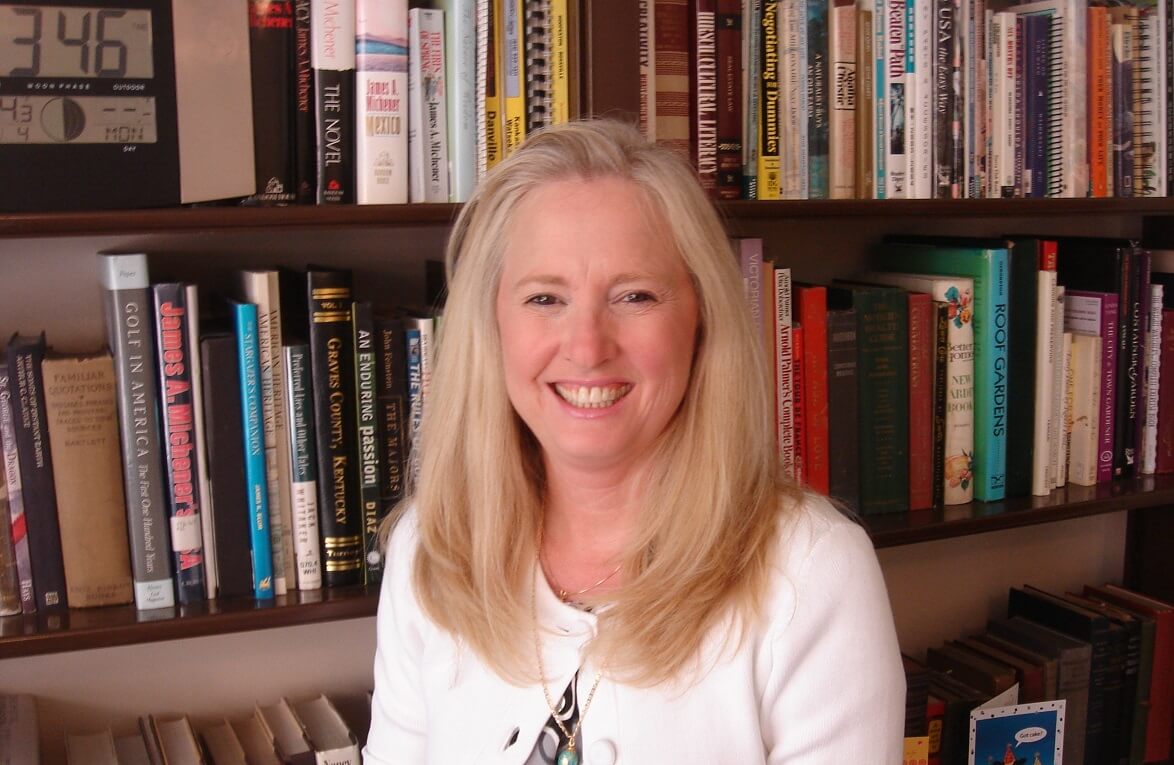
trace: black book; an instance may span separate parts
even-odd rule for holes
[[[376,544],[380,502],[380,466],[384,461],[382,423],[377,411],[377,362],[373,310],[371,303],[364,301],[355,301],[352,311],[354,334],[356,427],[358,438],[359,483],[358,494],[361,504],[364,560],[364,581],[368,584],[375,584],[382,580],[382,558],[378,553]]]
[[[32,568],[34,593],[37,611],[67,608],[64,567],[57,512],[57,503],[45,405],[44,385],[41,366],[47,350],[44,333],[36,337],[15,335],[9,340],[7,358],[12,411],[23,493],[24,513]]]
[[[942,700],[945,704],[945,713],[942,720],[940,751],[942,763],[948,765],[960,765],[967,762],[966,754],[968,749],[970,714],[974,709],[988,701],[991,697],[948,674],[930,668],[930,695]]]
[[[1130,240],[1086,238],[1067,238],[1058,240],[1057,272],[1059,283],[1069,289],[1111,291],[1118,294],[1117,393],[1114,408],[1114,447],[1113,470],[1115,478],[1135,476],[1139,461],[1135,446],[1135,430],[1139,428],[1140,380],[1143,315],[1141,299],[1138,293],[1140,286],[1140,259],[1136,243]]]
[[[1032,466],[1035,413],[1035,398],[1029,393],[1035,390],[1038,293],[1041,240],[1032,238],[1014,238],[1009,249],[1008,332],[1007,368],[1008,390],[1025,392],[1021,395],[1007,395],[1006,478],[1006,497],[1030,496],[1032,492]]]
[[[311,0],[311,53],[315,90],[317,184],[316,191],[318,204],[353,204],[355,200],[355,73],[355,4],[331,2],[327,0]]]
[[[311,18],[311,0],[294,0],[294,39],[292,65],[294,72],[294,85],[295,91],[293,125],[293,140],[295,152],[295,201],[300,204],[314,204],[316,200],[317,168],[314,81],[311,55],[312,41]]]
[[[294,106],[296,98],[294,62],[294,3],[268,0],[249,0],[249,37],[252,95],[256,193],[245,200],[246,204],[289,204],[295,200],[295,167]]]
[[[982,655],[953,642],[948,642],[936,648],[928,648],[926,662],[930,668],[947,674],[982,692],[991,698],[1006,691],[1018,681],[1014,668],[987,656]]]
[[[353,321],[351,312],[352,296],[352,276],[349,271],[311,267],[306,275],[315,429],[317,436],[319,518],[324,584],[329,587],[359,584],[362,576],[363,548],[363,525],[357,493],[359,479],[356,425]]]
[[[827,318],[827,359],[828,401],[837,402],[828,409],[829,453],[837,456],[829,464],[829,495],[852,508],[859,508],[859,469],[857,331],[855,313],[851,306],[851,293],[845,290],[829,290]]]
[[[930,680],[930,672],[928,667],[908,656],[901,654],[906,683],[905,737],[912,737],[927,735],[927,710]]]
[[[932,503],[934,507],[944,506],[945,470],[945,451],[948,375],[950,304],[945,302],[934,301],[932,314],[934,335],[933,340],[932,409],[932,476],[933,486]]]
[[[406,343],[402,318],[375,314],[374,320],[377,379],[376,404],[381,427],[383,463],[380,467],[379,482],[380,501],[377,522],[381,522],[404,497],[410,444],[410,432],[407,420],[408,410]],[[368,557],[380,551],[368,548]]]
[[[1090,644],[1091,648],[1088,711],[1084,757],[1085,765],[1104,765],[1112,762],[1119,749],[1119,722],[1118,712],[1121,701],[1125,641],[1124,630],[1100,614],[1070,603],[1055,595],[1030,587],[1010,589],[1008,615],[1023,617]]]
[[[234,333],[227,331],[210,331],[201,338],[201,357],[204,385],[204,411],[211,495],[208,499],[215,516],[215,542],[218,578],[218,597],[252,597],[253,589],[248,509],[246,504],[247,488],[243,469],[244,459],[244,429],[242,416],[238,348]]]

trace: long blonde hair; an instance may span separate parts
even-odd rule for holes
[[[779,513],[794,504],[799,491],[779,477],[773,432],[773,409],[761,335],[746,309],[742,280],[721,222],[688,166],[672,152],[649,143],[633,127],[601,119],[559,126],[531,135],[519,150],[483,179],[456,221],[447,249],[449,292],[430,397],[422,428],[420,470],[410,503],[418,513],[419,545],[413,575],[415,592],[430,619],[462,640],[503,677],[520,684],[535,681],[529,593],[543,514],[544,477],[538,444],[512,408],[505,387],[494,306],[511,219],[520,202],[542,184],[561,180],[619,178],[637,185],[662,221],[694,282],[699,302],[699,337],[692,375],[682,406],[660,438],[637,529],[623,559],[628,582],[599,618],[599,636],[588,649],[606,660],[611,675],[640,686],[674,679],[688,668],[707,632],[719,624],[735,625],[729,636],[738,641],[753,618],[766,588]]]

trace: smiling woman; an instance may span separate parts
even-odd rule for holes
[[[372,725],[365,756],[367,762],[640,763],[893,763],[900,757],[905,688],[888,601],[872,547],[863,531],[828,503],[781,479],[773,438],[770,376],[725,231],[687,164],[620,123],[596,120],[539,132],[483,180],[454,227],[448,250],[449,296],[414,495],[393,522],[379,615]]]

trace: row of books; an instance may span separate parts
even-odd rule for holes
[[[906,737],[929,736],[929,763],[943,765],[989,762],[975,759],[971,722],[974,710],[1001,695],[1006,706],[1060,700],[1065,702],[1060,728],[1063,762],[1078,765],[1139,765],[1170,760],[1174,725],[1174,605],[1111,583],[1058,595],[1030,586],[1010,589],[1006,618],[991,620],[984,631],[927,649],[923,662],[904,655],[907,681]],[[1055,762],[1037,738],[1008,738],[1018,761],[1028,763],[1036,750],[1044,763]]]
[[[1030,0],[641,0],[641,123],[649,137],[678,149],[693,161],[703,184],[721,199],[838,199],[1168,196],[1174,168],[1174,55],[1174,15],[1170,0]]]
[[[870,269],[827,285],[792,283],[791,271],[765,259],[761,239],[736,241],[752,317],[761,327],[774,376],[778,444],[782,466],[790,476],[869,515],[1049,493],[1069,483],[1088,486],[1118,478],[1174,471],[1174,376],[1161,373],[1174,351],[1174,252],[1144,249],[1131,240],[1015,236],[1001,239],[890,237],[874,249]]]
[[[409,4],[408,0],[297,0],[293,2],[249,1],[257,193],[246,204],[381,204],[465,201],[479,177],[516,147],[529,130],[567,120],[573,109],[569,44],[574,37],[575,3],[564,0],[439,0]]]
[[[225,719],[203,725],[194,725],[186,715],[151,715],[140,718],[138,730],[115,736],[109,728],[93,733],[70,733],[66,735],[66,760],[69,765],[312,765],[319,762],[334,765],[360,765],[360,749],[366,730],[361,739],[327,696],[322,695],[293,703],[283,698],[272,704],[255,706],[251,716],[231,720]],[[41,763],[36,699],[29,695],[0,696],[0,752],[0,763]]]
[[[44,336],[13,336],[0,377],[0,438],[7,496],[0,519],[0,606],[8,613],[133,603],[140,609],[163,608],[219,597],[250,596],[266,599],[285,592],[379,582],[383,564],[376,540],[379,523],[405,494],[412,440],[418,430],[429,380],[435,318],[374,311],[370,303],[352,300],[350,272],[325,269],[244,271],[230,297],[202,291],[194,284],[150,282],[146,255],[101,255],[109,349],[86,355],[50,353]]]

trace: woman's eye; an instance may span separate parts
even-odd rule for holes
[[[545,294],[538,294],[527,299],[527,304],[541,306],[551,306],[556,305],[558,301],[553,295]]]
[[[655,300],[654,296],[650,293],[642,291],[626,292],[621,298],[621,302],[629,304],[638,304],[652,302]]]

